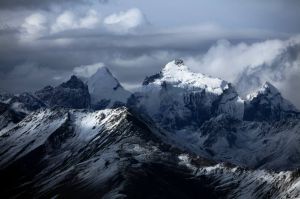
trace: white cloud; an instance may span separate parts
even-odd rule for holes
[[[68,11],[66,11],[60,15],[56,18],[56,22],[52,25],[51,30],[53,32],[58,32],[70,29],[74,29],[77,25],[76,18],[75,20],[75,16],[72,12]]]
[[[97,63],[90,65],[85,65],[77,67],[74,68],[73,71],[74,74],[80,76],[80,77],[84,77],[86,78],[90,77],[97,72],[98,69],[104,66],[104,64],[100,62],[101,63]]]
[[[138,27],[146,23],[146,21],[145,17],[141,11],[138,9],[134,8],[124,12],[115,13],[106,17],[104,20],[104,23],[109,30],[119,33],[125,33]]]
[[[51,27],[51,33],[55,33],[68,30],[77,29],[83,29],[81,28],[88,29],[93,29],[98,27],[96,26],[99,26],[101,21],[100,16],[95,10],[89,10],[87,14],[85,16],[81,17],[77,15],[70,11],[65,11],[56,18],[55,22]]]
[[[85,9],[74,12],[69,10],[65,10],[61,12],[40,12],[34,13],[28,16],[21,25],[22,30],[20,36],[21,40],[26,41],[32,42],[44,36],[48,36],[52,34],[66,31],[70,30],[74,30],[74,31],[82,29],[91,30],[95,30],[99,32],[123,33],[127,33],[146,23],[146,20],[142,12],[138,9],[133,8],[129,10],[118,13],[115,13],[108,16],[103,21],[100,13],[93,9]]]
[[[217,44],[213,46],[208,50],[206,54],[200,56],[195,58],[187,58],[186,62],[195,70],[215,76],[217,76],[229,81],[234,81],[237,76],[247,67],[255,68],[263,64],[271,64],[274,59],[285,49],[286,45],[286,41],[276,40],[270,40],[259,43],[256,43],[249,45],[245,43],[241,43],[234,45],[226,40],[219,40]]]
[[[29,41],[32,40],[37,39],[43,35],[47,30],[47,19],[43,14],[39,13],[35,13],[25,18],[24,22],[21,26],[22,30],[22,35],[21,39],[25,41]]]
[[[80,29],[97,29],[101,24],[101,17],[99,13],[92,9],[81,11],[76,14],[73,12],[67,10],[62,12],[58,14],[46,12],[40,12],[34,13],[25,18],[24,22],[21,24],[21,28],[20,37],[21,41],[32,42],[44,36],[48,36],[52,34],[52,33],[56,33],[69,30]]]
[[[92,29],[97,27],[101,21],[101,18],[99,14],[94,10],[89,10],[87,14],[84,18],[80,19],[79,23],[79,27],[83,28]]]

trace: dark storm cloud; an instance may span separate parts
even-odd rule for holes
[[[266,37],[271,38],[276,36],[271,33],[261,33],[253,31],[249,36],[249,31],[232,32],[220,29],[204,33],[201,31],[197,32],[171,30],[165,31],[149,30],[138,33],[119,34],[80,29],[58,33],[42,37],[32,43],[19,41],[18,32],[11,34],[7,32],[0,35],[0,40],[6,48],[0,48],[0,84],[2,89],[18,92],[35,90],[47,85],[56,85],[69,78],[74,68],[97,63],[102,63],[107,66],[120,81],[130,88],[134,88],[141,83],[145,77],[156,73],[168,62],[176,58],[184,58],[194,71],[202,72],[228,80],[233,82],[235,76],[247,66],[253,63],[257,65],[274,59],[277,55],[277,49],[286,51],[287,39],[264,41]],[[299,101],[300,95],[294,92],[289,92],[291,88],[295,89],[300,83],[298,76],[291,75],[284,70],[280,75],[287,75],[282,80],[281,89],[285,90],[284,94],[300,107]],[[284,62],[280,64],[273,75],[278,76],[284,65],[296,63],[293,67],[300,72],[300,67],[297,60],[300,48],[295,48],[292,54],[296,54],[293,58]],[[226,38],[229,42],[215,42],[221,38]],[[235,72],[230,76],[226,76],[229,71]],[[271,70],[266,70],[264,74],[273,72]],[[300,44],[299,40],[295,39],[294,43]],[[4,37],[12,37],[9,39],[2,39]]]
[[[41,81],[40,87],[44,86],[49,83],[56,84],[61,78],[54,78],[55,76],[67,79],[64,75],[68,76],[74,67],[102,62],[106,64],[116,75],[121,81],[130,84],[138,84],[147,76],[158,72],[162,66],[171,60],[180,57],[196,56],[204,52],[220,37],[229,39],[237,43],[240,41],[245,41],[249,39],[247,33],[237,35],[229,32],[227,30],[222,33],[213,31],[208,33],[194,32],[195,33],[184,32],[176,33],[176,29],[170,32],[162,31],[154,31],[151,33],[127,34],[125,35],[104,33],[82,30],[73,30],[41,38],[35,44],[19,42],[7,44],[8,48],[0,52],[0,64],[2,71],[6,71],[1,80],[9,79],[2,83],[2,87],[19,92],[23,89],[36,89],[37,85],[30,87],[23,84],[12,84],[8,81],[15,81],[10,74],[15,73],[15,68],[22,66],[26,68],[30,65],[23,66],[24,63],[29,62],[39,66],[39,69],[46,68],[52,72],[47,81]],[[47,71],[35,69],[33,73],[43,73]],[[258,41],[262,35],[257,34],[255,40]],[[17,38],[9,40],[17,42]],[[27,80],[32,81],[32,78]]]

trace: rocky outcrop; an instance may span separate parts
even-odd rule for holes
[[[68,108],[81,109],[86,108],[90,108],[91,101],[90,99],[90,95],[88,90],[88,86],[81,81],[80,79],[75,76],[72,76],[71,79],[64,83],[56,87],[54,87],[48,86],[40,90],[35,92],[35,95],[48,106],[51,107],[58,106]]]

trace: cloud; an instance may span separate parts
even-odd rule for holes
[[[251,44],[241,43],[233,44],[226,40],[222,40],[212,47],[205,53],[196,57],[191,57],[187,56],[186,61],[187,65],[190,65],[194,71],[196,71],[219,77],[235,84],[239,92],[244,96],[254,91],[264,83],[268,81],[274,84],[281,91],[284,96],[293,102],[296,106],[300,107],[300,93],[293,91],[300,89],[300,36],[296,37],[293,37],[287,40],[269,40],[262,42],[258,42]]]
[[[49,8],[49,7],[54,5],[71,4],[89,4],[97,2],[98,3],[106,3],[109,1],[107,0],[63,0],[25,0],[27,1],[21,0],[1,0],[0,3],[0,9],[7,9],[24,8],[28,8],[32,9],[39,8]]]
[[[100,15],[94,10],[90,9],[85,16],[81,17],[70,11],[65,11],[57,17],[54,24],[50,28],[52,33],[62,32],[63,31],[75,29],[93,29],[100,25],[101,19]]]
[[[146,24],[146,19],[142,12],[139,9],[135,8],[134,8],[129,10],[117,13],[112,14],[108,16],[104,19],[104,23],[108,29],[109,30],[119,33],[125,33],[127,32],[143,25]]]
[[[271,64],[274,59],[284,50],[286,46],[285,41],[279,40],[267,40],[267,41],[250,44],[243,43],[233,44],[227,40],[220,40],[208,50],[207,53],[192,58],[187,58],[186,62],[197,70],[214,76],[218,76],[229,81],[234,81],[237,76],[247,67],[254,68],[263,64]]]
[[[73,71],[74,74],[79,76],[82,77],[88,78],[90,77],[97,72],[98,69],[104,67],[104,64],[100,62],[101,63],[97,63],[90,65],[85,65],[77,67],[74,68]]]
[[[21,39],[24,40],[33,40],[38,38],[45,34],[47,31],[47,19],[43,14],[39,13],[35,13],[25,18],[24,22],[21,26],[22,32]]]
[[[75,13],[68,10],[64,11],[60,14],[56,15],[50,14],[46,12],[37,12],[32,14],[25,18],[24,22],[21,25],[20,37],[22,41],[27,41],[31,42],[35,40],[38,40],[43,37],[53,34],[65,31],[79,29],[77,30],[84,29],[96,29],[100,26],[101,20],[100,14],[98,14],[94,9],[84,10],[84,15],[79,13],[75,14]]]
[[[31,43],[35,41],[41,42],[41,38],[56,36],[70,37],[73,34],[91,33],[94,34],[96,33],[101,34],[125,34],[129,33],[146,24],[146,20],[144,16],[140,10],[136,9],[130,9],[130,10],[112,14],[106,17],[103,22],[100,13],[93,9],[82,8],[76,11],[65,10],[58,12],[54,13],[46,12],[38,11],[40,12],[35,12],[26,17],[22,24],[20,26],[21,30],[19,36],[22,41],[26,41]],[[66,40],[66,38],[57,38],[59,41]],[[63,32],[67,32],[66,34],[62,34]]]

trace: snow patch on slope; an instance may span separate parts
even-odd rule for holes
[[[6,142],[0,142],[1,144],[0,149],[4,152],[5,156],[2,157],[0,161],[0,165],[4,166],[4,163],[8,163],[13,160],[18,159],[32,151],[42,145],[54,131],[58,129],[68,119],[68,115],[63,112],[59,112],[55,113],[50,110],[40,110],[42,111],[35,112],[29,115],[19,123],[13,128],[9,128],[7,132],[3,133],[2,137],[0,139],[6,139]]]

